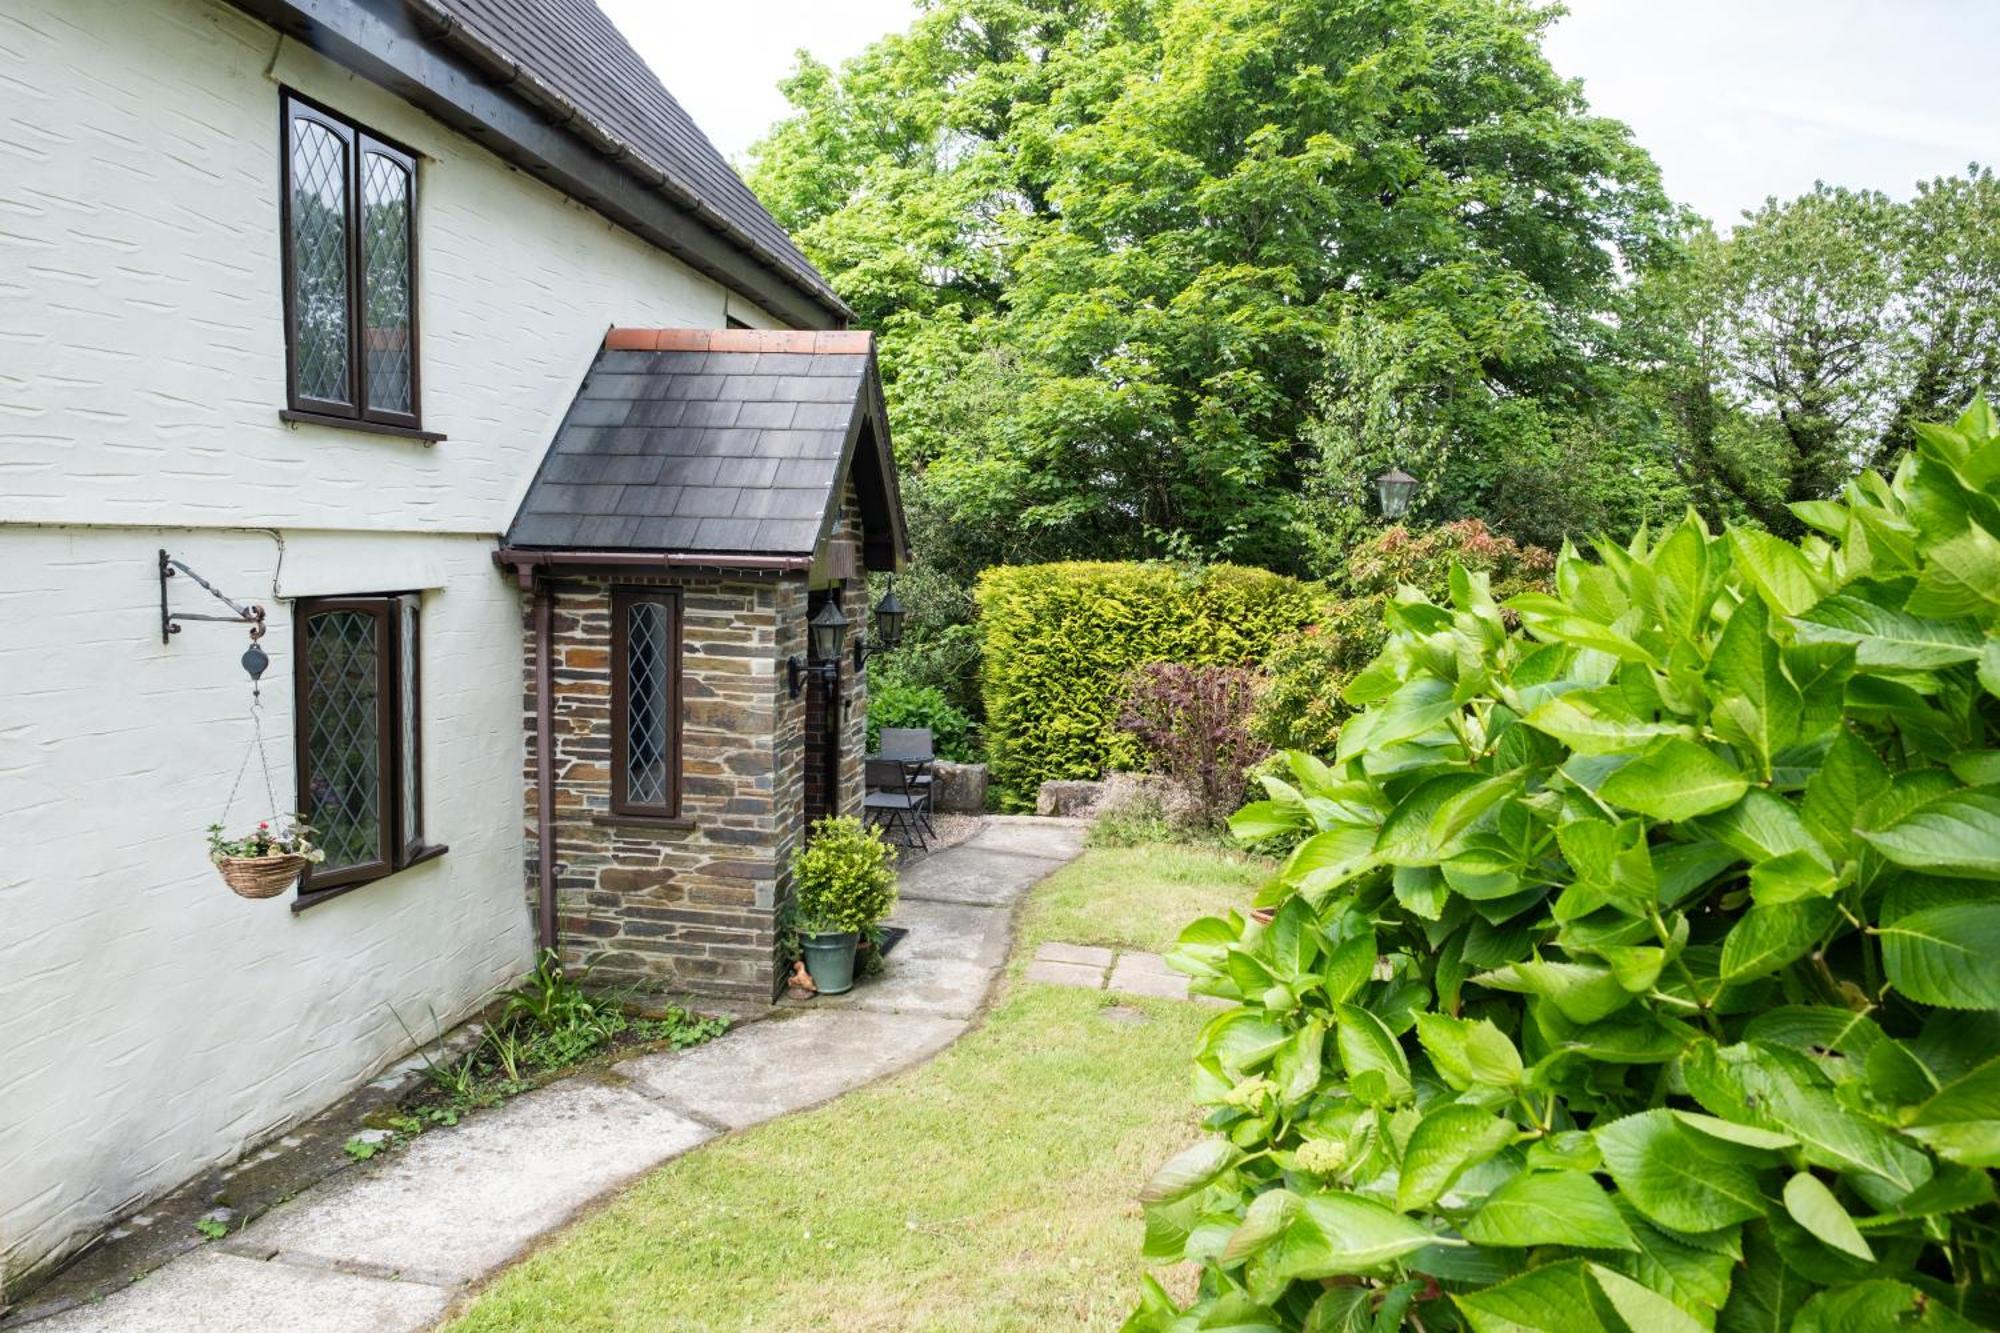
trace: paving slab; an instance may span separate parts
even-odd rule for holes
[[[995,852],[1034,857],[1053,862],[1063,862],[1074,858],[1082,851],[1087,822],[1082,820],[1026,817],[996,817],[991,820],[963,846],[978,852]]]
[[[652,1091],[669,1105],[732,1128],[747,1127],[820,1102],[914,1064],[946,1046],[967,1028],[964,1020],[907,1013],[877,1013],[860,1008],[817,1008],[794,1017],[778,1017],[746,1025],[710,1043],[681,1052],[663,1052],[620,1063],[617,1072]]]
[[[1029,889],[1062,863],[1042,856],[985,850],[967,853],[971,843],[916,863],[902,872],[898,891],[904,900],[956,902],[962,904],[1006,907],[1014,903]]]
[[[946,959],[964,961],[995,969],[1005,964],[1011,932],[1011,913],[1000,907],[906,899],[900,901],[887,922],[910,932],[889,954],[884,966],[893,967],[902,960]]]
[[[438,1286],[360,1276],[324,1268],[251,1260],[209,1249],[178,1260],[100,1302],[76,1308],[29,1325],[40,1333],[270,1333],[382,1333],[429,1328],[442,1313],[452,1293]]]
[[[1138,951],[1121,952],[1118,961],[1119,968],[1129,968],[1135,971],[1185,978],[1185,974],[1178,972],[1170,966],[1162,955],[1154,953]]]
[[[1160,957],[1146,953],[1129,953],[1119,958],[1108,986],[1122,995],[1149,995],[1155,999],[1188,999],[1188,980],[1179,973],[1171,973],[1160,965]]]
[[[267,1215],[231,1240],[234,1247],[276,1251],[280,1262],[324,1261],[448,1283],[467,1282],[514,1256],[536,1236],[608,1189],[712,1137],[715,1131],[630,1089],[572,1078],[474,1117],[449,1132],[424,1134],[375,1169],[352,1173]]]
[[[1110,948],[1077,945],[1058,942],[1049,942],[1040,946],[1035,955],[1035,960],[1084,965],[1101,969],[1112,966],[1114,955]]]
[[[1062,962],[1037,960],[1031,961],[1025,972],[1026,979],[1033,982],[1090,989],[1101,989],[1104,982],[1104,967]]]
[[[981,1010],[996,968],[974,962],[945,958],[906,957],[900,949],[890,955],[879,974],[858,980],[852,991],[840,996],[819,996],[811,1003],[814,1009],[855,1008],[881,1012],[969,1019]]]

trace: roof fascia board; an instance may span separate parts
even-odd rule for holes
[[[446,54],[425,40],[412,23],[389,21],[375,7],[352,0],[229,0],[236,7],[384,87],[531,174],[799,328],[835,328],[845,317],[792,283],[782,272],[593,150],[566,127],[551,123],[502,87],[493,86],[469,61]]]

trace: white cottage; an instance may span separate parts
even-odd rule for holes
[[[409,1050],[407,1032],[462,1020],[525,972],[540,941],[593,957],[563,935],[573,893],[650,895],[624,964],[767,999],[784,860],[810,808],[846,808],[841,757],[858,744],[859,672],[794,693],[807,609],[837,598],[858,617],[863,573],[902,559],[902,529],[870,343],[743,331],[841,329],[848,311],[589,0],[7,0],[0,4],[0,879],[0,1303],[135,1207],[340,1098]],[[231,821],[302,807],[332,853],[293,893],[250,903],[220,884],[203,847],[254,740],[245,626],[193,576],[265,620],[261,711],[274,795],[252,756]],[[590,376],[633,366],[699,399],[705,342],[671,330],[714,330],[713,356],[790,356],[802,376],[742,386],[764,423],[819,422],[823,443],[765,432],[620,434],[637,393]],[[614,707],[592,683],[641,630],[705,668],[618,672]],[[576,596],[621,621],[598,646],[543,634]],[[683,757],[733,727],[759,733],[727,767],[681,779]],[[574,801],[537,799],[537,738],[555,728],[557,755]],[[536,718],[540,698],[594,697],[596,709]],[[569,860],[594,858],[580,887],[562,881]],[[624,521],[642,513],[685,517],[675,529]],[[775,452],[825,463],[782,473]],[[647,438],[675,457],[646,468]]]

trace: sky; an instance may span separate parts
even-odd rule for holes
[[[1790,197],[1810,189],[1816,180],[1908,197],[1916,181],[2000,159],[2000,80],[1991,75],[1993,53],[2000,48],[2000,0],[1567,0],[1571,13],[1554,27],[1545,48],[1560,73],[1581,79],[1594,110],[1624,120],[1660,165],[1669,193],[1725,226],[1769,196]],[[721,5],[653,0],[598,0],[724,154],[736,161],[787,108],[776,87],[801,47],[836,65],[885,32],[906,27],[916,12],[912,0],[741,0]]]

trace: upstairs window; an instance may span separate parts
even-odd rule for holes
[[[289,409],[294,413],[414,429],[420,428],[415,283],[416,162],[413,154],[287,91],[283,96],[284,191],[282,225]]]

